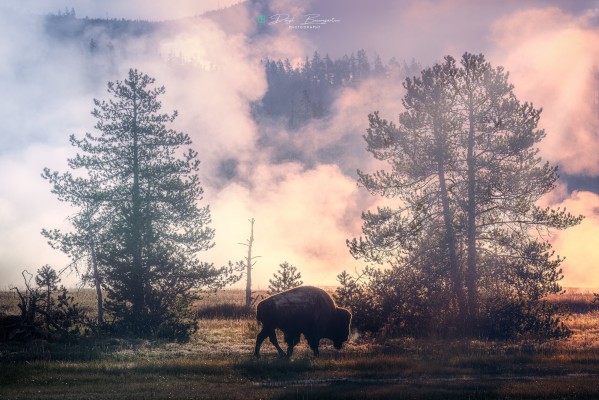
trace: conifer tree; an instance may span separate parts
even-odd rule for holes
[[[59,199],[80,208],[81,214],[74,222],[75,233],[79,239],[96,237],[92,248],[89,240],[78,240],[86,244],[88,253],[93,251],[102,285],[108,296],[105,304],[118,326],[137,335],[158,334],[180,337],[186,336],[194,324],[189,318],[191,304],[197,296],[199,289],[221,287],[228,282],[230,269],[216,267],[197,259],[198,253],[213,247],[214,230],[209,227],[211,220],[209,206],[197,206],[203,192],[197,173],[200,163],[187,134],[166,128],[178,116],[176,111],[170,114],[160,113],[161,105],[159,98],[165,91],[165,87],[155,87],[153,78],[132,68],[124,81],[108,82],[109,100],[94,100],[95,107],[92,114],[96,119],[96,133],[88,133],[82,138],[70,137],[71,144],[80,152],[68,161],[70,169],[77,172],[58,173],[45,169],[43,175],[52,185]],[[53,239],[67,241],[70,234],[52,230]],[[92,219],[85,212],[90,207],[95,210]],[[79,244],[71,255],[82,250]]]
[[[44,296],[45,308],[45,316],[46,330],[49,331],[49,326],[53,307],[55,302],[52,296],[53,293],[58,290],[58,284],[60,280],[55,270],[48,265],[43,265],[37,272],[35,279],[36,284],[41,290]]]
[[[291,265],[287,262],[284,262],[279,265],[279,269],[273,274],[273,278],[269,280],[269,287],[267,293],[268,295],[272,295],[298,286],[302,285],[301,274],[295,266]]]
[[[365,139],[374,157],[389,164],[390,168],[370,174],[359,172],[359,183],[372,193],[398,199],[400,206],[394,209],[389,207],[363,214],[365,236],[348,242],[351,253],[370,262],[391,263],[395,274],[415,273],[430,277],[431,282],[447,281],[453,293],[444,303],[449,311],[457,316],[456,324],[462,333],[474,333],[490,321],[480,322],[496,305],[517,302],[525,308],[545,313],[541,300],[548,294],[559,292],[560,258],[555,259],[546,235],[550,229],[563,229],[578,224],[582,218],[559,209],[541,208],[535,203],[556,186],[557,168],[541,160],[537,144],[546,136],[537,126],[541,112],[530,104],[519,102],[503,68],[493,68],[482,56],[466,53],[458,63],[449,55],[444,61],[422,71],[421,75],[405,81],[404,112],[400,114],[399,125],[384,120],[376,112],[369,116],[370,124]],[[429,300],[440,290],[428,288]]]

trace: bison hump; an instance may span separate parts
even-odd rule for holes
[[[328,294],[324,290],[314,287],[308,286],[304,286],[288,290],[274,295],[260,302],[257,309],[257,317],[260,322],[275,326],[281,329],[300,330],[311,329],[326,330],[328,324],[334,316],[335,310],[335,304]]]

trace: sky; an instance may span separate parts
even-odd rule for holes
[[[220,264],[245,257],[250,218],[255,218],[255,287],[264,289],[279,264],[286,261],[298,267],[306,284],[335,285],[335,277],[343,270],[355,271],[363,266],[348,254],[345,241],[361,234],[360,212],[384,203],[356,185],[355,169],[371,170],[378,167],[366,151],[362,137],[368,125],[367,115],[378,109],[384,118],[397,121],[404,89],[372,80],[340,91],[329,119],[313,121],[295,134],[275,125],[269,133],[277,147],[299,149],[300,156],[286,162],[274,161],[277,148],[260,146],[259,137],[264,134],[252,119],[250,105],[266,92],[266,79],[259,60],[288,58],[295,64],[316,51],[336,57],[362,49],[372,58],[377,53],[386,62],[390,57],[429,65],[449,54],[458,58],[465,52],[484,53],[489,61],[508,70],[518,98],[543,108],[540,125],[548,135],[541,145],[541,157],[560,167],[562,177],[557,189],[542,200],[542,205],[565,208],[586,218],[579,226],[552,234],[551,240],[558,254],[565,257],[563,286],[599,288],[599,246],[594,245],[599,235],[599,101],[596,75],[599,70],[599,1],[549,1],[383,0],[375,2],[340,0],[256,0],[246,4],[235,1],[164,1],[120,0],[67,2],[58,0],[4,0],[0,5],[0,84],[5,94],[0,99],[0,290],[22,283],[21,270],[33,271],[47,263],[59,269],[68,263],[67,257],[49,247],[40,233],[42,228],[68,228],[68,216],[74,211],[57,200],[40,174],[44,167],[65,172],[67,158],[75,155],[67,140],[70,134],[81,135],[93,129],[92,98],[106,98],[106,81],[122,80],[131,66],[155,77],[168,90],[163,100],[164,111],[180,111],[174,127],[189,134],[202,161],[201,176],[205,194],[201,204],[210,204],[217,245],[200,258]],[[40,15],[73,8],[78,18],[124,18],[174,22],[149,35],[119,41],[100,29],[88,34],[102,46],[114,43],[116,49],[111,59],[90,57],[77,42],[58,44],[47,36]],[[334,21],[313,30],[290,29],[282,24],[258,26],[256,18],[261,15],[289,14],[299,20],[312,13]],[[201,69],[175,68],[167,61],[174,55]],[[232,160],[236,166],[234,178],[223,178],[223,166]],[[78,278],[73,274],[63,279],[73,287]],[[229,6],[228,10],[200,15]]]

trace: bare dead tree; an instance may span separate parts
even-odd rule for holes
[[[261,256],[252,257],[252,248],[254,240],[254,227],[255,219],[253,218],[248,220],[251,225],[251,229],[250,236],[246,243],[239,243],[248,247],[248,252],[246,260],[246,285],[245,302],[245,306],[249,308],[252,303],[252,292],[251,288],[252,282],[251,275],[252,269],[256,262],[252,260]]]

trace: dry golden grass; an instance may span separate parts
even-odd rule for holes
[[[20,312],[18,308],[18,297],[16,291],[0,291],[0,315],[5,314],[9,315],[10,314],[19,314]]]
[[[599,302],[594,302],[596,290],[575,288],[568,288],[564,288],[564,293],[562,294],[549,296],[548,300],[558,304],[566,304],[573,313],[586,313],[590,311],[599,311]]]
[[[314,358],[304,340],[297,347],[291,362],[279,359],[273,346],[267,341],[263,343],[261,360],[251,357],[259,324],[252,318],[225,319],[225,318],[200,319],[198,332],[185,344],[111,338],[82,340],[74,343],[51,343],[35,341],[23,347],[0,346],[0,399],[80,399],[87,398],[110,399],[178,398],[235,399],[363,399],[400,398],[459,399],[495,399],[518,398],[537,399],[564,398],[599,399],[599,311],[573,313],[567,322],[573,332],[571,339],[540,344],[532,342],[495,342],[480,340],[427,340],[404,338],[381,342],[356,335],[339,353],[323,339],[320,358]],[[243,305],[244,291],[231,289],[205,298],[196,304],[199,310],[229,303]],[[76,297],[83,306],[93,309],[95,302],[93,291],[79,291]],[[569,301],[591,301],[593,296],[586,293],[570,293]],[[3,310],[14,309],[10,295],[0,293]]]

